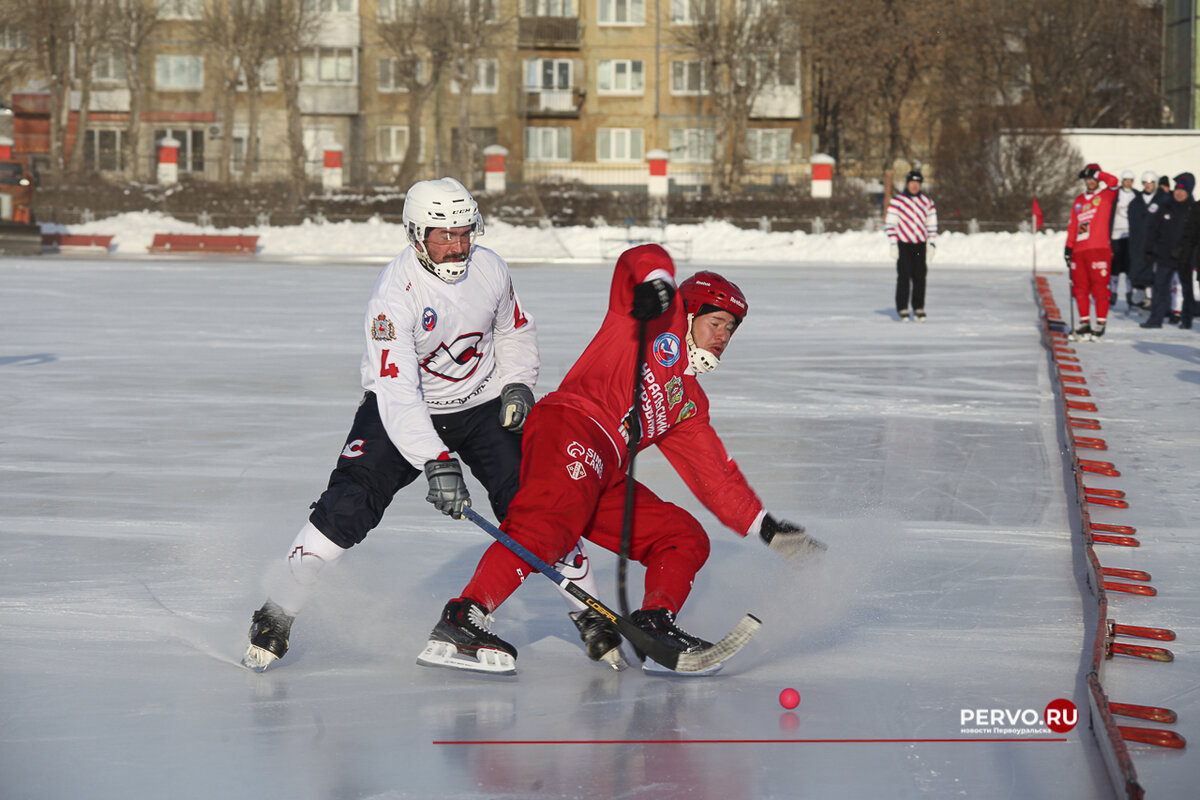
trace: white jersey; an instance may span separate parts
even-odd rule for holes
[[[363,388],[376,394],[381,418],[392,442],[406,459],[418,469],[447,450],[431,423],[430,413],[446,413],[470,408],[497,398],[508,383],[536,384],[540,365],[534,320],[520,306],[506,263],[493,250],[474,246],[465,275],[455,283],[447,283],[424,269],[411,245],[383,269],[368,301],[365,322],[366,347],[361,368]]]

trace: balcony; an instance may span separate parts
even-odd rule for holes
[[[527,117],[558,118],[578,119],[586,93],[583,88],[553,89],[526,88],[524,110]]]
[[[520,17],[518,28],[518,47],[524,49],[559,49],[576,50],[580,49],[584,26],[577,17]]]

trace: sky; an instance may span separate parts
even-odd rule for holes
[[[0,777],[6,798],[250,797],[367,798],[1093,798],[1115,796],[1087,720],[1085,680],[1099,615],[1084,563],[1064,426],[1031,285],[1032,234],[947,235],[931,270],[927,323],[898,323],[891,301],[894,275],[882,233],[815,236],[745,232],[717,223],[665,231],[682,273],[715,268],[744,288],[751,309],[718,370],[703,379],[717,431],[770,512],[805,524],[830,550],[799,569],[718,524],[653,450],[638,459],[638,479],[698,516],[714,548],[679,619],[684,629],[713,640],[749,611],[765,627],[716,677],[681,679],[609,671],[586,660],[556,589],[535,575],[497,612],[496,631],[520,650],[515,678],[464,675],[414,664],[444,602],[458,593],[490,539],[468,524],[437,515],[417,486],[400,493],[378,529],[329,573],[293,628],[291,652],[262,676],[238,666],[252,612],[337,458],[358,401],[363,308],[379,268],[403,245],[398,225],[328,225],[264,231],[258,258],[156,257],[144,252],[154,232],[189,232],[189,226],[156,216],[126,215],[73,230],[115,235],[112,253],[0,259],[0,563]],[[1109,593],[1109,616],[1120,623],[1175,629],[1172,664],[1120,657],[1104,662],[1102,679],[1112,701],[1172,707],[1182,736],[1197,736],[1200,602],[1194,522],[1200,515],[1197,333],[1171,327],[1145,332],[1119,307],[1103,340],[1075,347],[1118,478],[1087,477],[1086,485],[1125,491],[1130,508],[1091,507],[1094,521],[1137,526],[1140,548],[1104,547],[1103,565],[1150,571],[1156,597]],[[599,324],[622,231],[517,229],[495,223],[480,241],[510,259],[521,302],[537,319],[543,367],[537,397],[554,388]],[[1147,798],[1187,796],[1197,773],[1191,753],[1136,745],[1130,749]],[[978,711],[1022,720],[1064,697],[1085,713],[1079,725],[1062,735],[1021,724],[982,734]],[[1060,306],[1067,306],[1059,234],[1039,234],[1037,249]],[[602,593],[612,600],[616,559],[593,550]],[[790,686],[802,696],[796,710],[782,709],[777,696]]]

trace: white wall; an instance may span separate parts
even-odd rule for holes
[[[1122,170],[1129,169],[1135,171],[1135,188],[1140,188],[1141,173],[1148,169],[1170,177],[1186,171],[1200,177],[1200,130],[1100,129],[1066,129],[1062,132],[1070,142],[1084,156],[1079,168],[1095,161],[1103,170],[1119,177]]]

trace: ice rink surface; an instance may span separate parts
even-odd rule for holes
[[[586,659],[553,585],[536,575],[497,612],[497,632],[520,649],[516,678],[483,677],[420,667],[413,662],[445,601],[458,593],[490,539],[469,524],[439,516],[416,484],[396,498],[380,527],[331,571],[293,629],[291,652],[261,676],[237,665],[268,569],[282,558],[332,469],[357,405],[364,305],[380,266],[57,258],[0,260],[0,792],[6,800],[126,800],[137,797],[351,800],[411,798],[1087,798],[1114,796],[1087,722],[1085,682],[1096,614],[1072,524],[1055,402],[1029,272],[939,265],[930,278],[927,324],[895,322],[892,269],[868,265],[716,267],[746,291],[751,310],[718,371],[704,378],[718,433],[772,513],[804,523],[830,550],[799,570],[719,525],[654,451],[638,459],[638,479],[694,512],[709,529],[714,549],[679,620],[684,628],[712,640],[752,611],[765,628],[717,677],[682,679],[606,671]],[[1137,525],[1144,547],[1103,550],[1104,564],[1151,570],[1160,597],[1111,597],[1118,622],[1175,628],[1174,664],[1114,660],[1105,675],[1112,700],[1174,707],[1180,732],[1199,742],[1197,530],[1199,336],[1172,328],[1147,332],[1117,315],[1104,342],[1078,346],[1131,509],[1096,509],[1093,519]],[[599,325],[612,272],[609,264],[516,265],[516,288],[537,321],[544,369],[537,396],[552,390]],[[963,722],[965,711],[1040,712],[1056,697],[1074,700],[1083,720],[1067,734],[1022,729],[982,735]],[[1147,798],[1188,796],[1200,771],[1190,752],[1132,748]],[[592,548],[605,598],[615,602],[614,557]],[[776,699],[785,686],[799,690],[801,705],[790,713]],[[1066,314],[1066,279],[1053,283]]]

